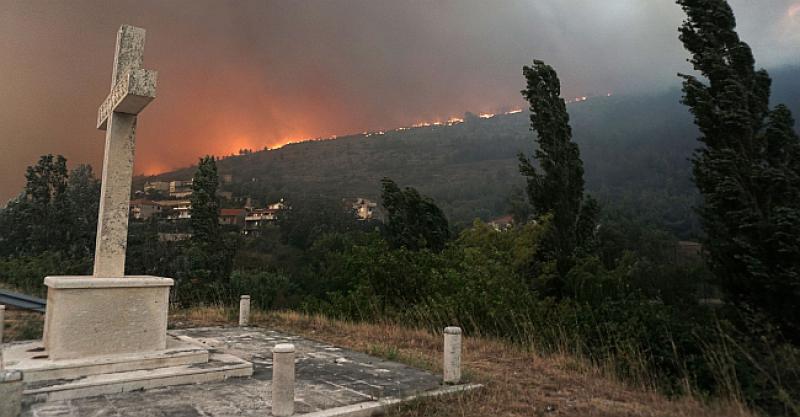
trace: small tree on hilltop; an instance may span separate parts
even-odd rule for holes
[[[390,243],[396,247],[405,247],[411,250],[417,250],[428,248],[437,251],[442,251],[450,237],[449,224],[443,212],[430,198],[421,195],[415,188],[407,187],[402,191],[392,179],[385,178],[381,181],[382,187],[382,203],[386,211],[386,230]]]
[[[769,109],[771,79],[765,70],[756,70],[751,48],[737,36],[734,12],[725,0],[677,0],[688,16],[680,29],[680,39],[692,56],[690,61],[706,82],[690,75],[683,75],[683,103],[689,106],[702,135],[699,139],[704,146],[693,155],[694,180],[704,199],[698,210],[706,235],[704,246],[711,267],[723,290],[732,301],[759,309],[781,326],[785,335],[800,342],[800,292],[800,145],[790,111],[782,105]]]
[[[536,216],[552,215],[552,229],[545,245],[551,259],[556,261],[557,271],[561,282],[573,264],[573,258],[579,248],[587,248],[593,237],[599,208],[595,200],[584,196],[583,166],[578,145],[572,141],[572,134],[565,102],[560,96],[560,81],[555,70],[541,61],[535,60],[532,66],[524,66],[523,73],[527,82],[526,89],[521,92],[530,105],[531,129],[537,132],[538,149],[534,153],[540,169],[537,169],[524,153],[519,155],[521,173],[527,177],[527,192]],[[553,293],[559,296],[562,283],[554,283]]]

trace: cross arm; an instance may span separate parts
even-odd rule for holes
[[[157,72],[152,70],[140,69],[131,69],[121,77],[119,81],[114,87],[109,95],[98,109],[97,128],[101,130],[105,130],[107,125],[107,121],[112,112],[117,112],[131,114],[137,114],[143,110],[156,96]]]

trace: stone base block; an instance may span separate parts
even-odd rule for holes
[[[167,348],[163,350],[143,353],[100,356],[76,359],[52,360],[47,357],[41,341],[25,342],[11,344],[3,351],[6,367],[24,372],[25,384],[32,384],[40,381],[57,380],[67,380],[102,374],[124,372],[136,370],[145,370],[195,364],[203,364],[209,362],[209,350],[187,340],[182,340],[170,335],[167,340]]]
[[[0,417],[19,417],[21,410],[23,387],[23,376],[21,372],[17,371],[6,371],[0,370]]]
[[[168,335],[167,349],[153,352],[104,356],[77,359],[53,360],[45,357],[41,341],[12,343],[3,350],[8,370],[24,376],[24,381],[18,381],[16,388],[24,397],[23,402],[27,404],[60,400],[65,400],[168,386],[220,381],[233,377],[247,377],[253,374],[253,364],[230,354],[212,353],[199,342],[189,337]]]
[[[48,289],[44,336],[45,355],[52,360],[74,359],[130,353],[139,353],[165,350],[167,341],[166,331],[170,288],[173,284],[173,279],[147,276],[129,276],[121,278],[106,278],[87,276],[51,276],[44,279]]]
[[[235,377],[250,377],[253,373],[253,368],[251,363],[231,355],[212,353],[207,363],[182,365],[152,369],[100,374],[72,379],[48,380],[25,384],[23,401],[27,404],[61,400],[66,400],[112,394],[170,386],[221,381]]]

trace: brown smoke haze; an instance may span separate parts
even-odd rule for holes
[[[232,154],[243,148],[273,147],[295,140],[398,127],[461,116],[464,112],[493,112],[523,107],[521,67],[535,57],[554,65],[562,77],[565,96],[644,93],[679,86],[676,71],[689,71],[676,31],[683,15],[671,0],[478,0],[400,1],[394,0],[258,1],[186,0],[86,1],[0,0],[0,205],[20,191],[24,181],[24,168],[45,153],[63,153],[72,164],[91,163],[99,173],[105,135],[94,128],[97,107],[109,92],[116,29],[123,23],[147,28],[145,67],[159,71],[158,97],[140,116],[137,144],[136,172],[150,174],[194,163],[201,154]],[[734,0],[742,37],[752,45],[761,66],[772,67],[800,62],[800,4],[795,0]]]

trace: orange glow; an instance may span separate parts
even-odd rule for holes
[[[793,4],[795,5],[790,6],[787,12],[787,16],[791,18],[793,18],[800,14],[800,3]]]
[[[284,131],[282,136],[276,138],[271,130],[253,131],[242,130],[236,133],[227,133],[217,132],[223,128],[214,125],[202,141],[202,152],[191,148],[187,149],[180,148],[186,152],[180,162],[186,164],[195,163],[198,157],[205,154],[215,155],[219,157],[235,156],[239,154],[240,150],[248,149],[254,152],[265,150],[274,150],[290,144],[314,141],[335,140],[339,135],[321,136],[314,136],[307,132],[319,132],[323,130],[325,125],[318,121],[313,123],[314,129]],[[177,161],[162,158],[158,151],[141,159],[141,166],[137,166],[137,173],[145,175],[155,175],[175,169]],[[460,117],[452,116],[426,121],[419,121],[408,126],[397,127],[389,130],[398,132],[416,128],[450,126],[463,123],[464,119]],[[284,113],[287,122],[299,124],[312,125],[311,120],[305,118],[301,115]],[[517,108],[501,113],[480,112],[478,116],[482,119],[489,119],[494,117],[498,114],[511,115],[523,112],[522,108]],[[359,133],[365,137],[375,137],[385,135],[387,130],[370,130]],[[582,96],[564,100],[569,103],[586,101],[591,97]],[[236,121],[228,121],[225,126],[236,125]],[[217,140],[208,140],[213,137],[222,138]],[[170,143],[162,144],[167,147]]]

